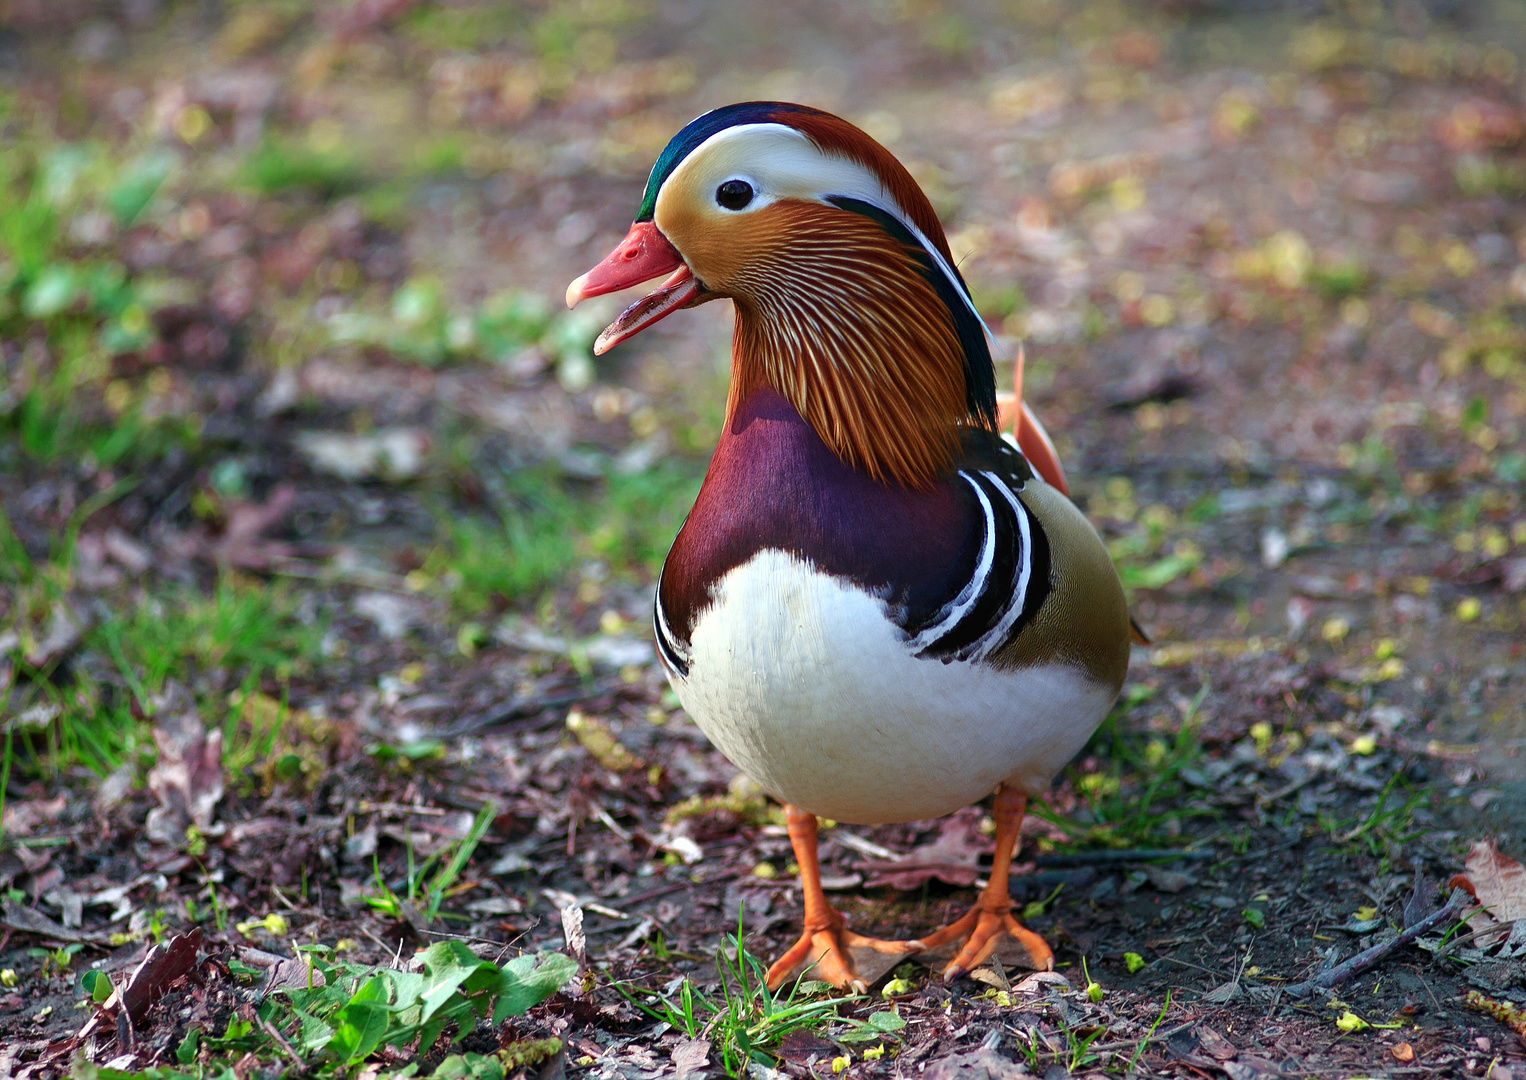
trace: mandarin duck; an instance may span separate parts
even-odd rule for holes
[[[600,354],[682,308],[729,297],[735,313],[729,394],[722,433],[697,498],[665,561],[654,598],[654,631],[661,664],[685,710],[726,757],[782,804],[802,883],[805,930],[767,976],[775,989],[804,964],[833,985],[862,987],[849,947],[908,955],[955,942],[947,979],[980,965],[1006,934],[1017,940],[1038,969],[1053,969],[1052,950],[1012,915],[1007,879],[1028,797],[1043,792],[1103,719],[1122,687],[1132,627],[1119,577],[1098,535],[1068,499],[1054,447],[1017,392],[1008,403],[1016,437],[1002,437],[990,340],[929,201],[903,165],[880,144],[841,117],[792,103],[748,102],[711,111],[685,126],[661,152],[628,235],[607,258],[568,286],[568,305],[667,276],[660,286],[621,313],[594,345]],[[975,907],[961,919],[917,941],[884,941],[853,933],[824,897],[817,855],[818,817],[862,825],[926,820],[994,794],[995,862]]]

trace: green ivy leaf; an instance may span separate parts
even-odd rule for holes
[[[452,1055],[445,1058],[435,1070],[433,1075],[440,1080],[503,1080],[505,1073],[503,1066],[496,1058],[472,1053],[461,1055]]]
[[[378,974],[362,984],[347,1004],[335,1016],[334,1035],[329,1047],[341,1061],[352,1063],[364,1060],[380,1045],[386,1034],[391,1009],[387,1006],[387,985],[383,977]]]
[[[196,1026],[191,1028],[175,1050],[175,1056],[178,1063],[182,1065],[189,1065],[196,1060],[202,1028]]]
[[[522,1015],[560,989],[577,971],[576,961],[566,955],[554,952],[517,957],[502,966],[495,989],[499,999],[492,1015],[492,1023],[495,1028],[507,1017]]]

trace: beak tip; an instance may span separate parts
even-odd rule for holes
[[[566,291],[565,299],[568,309],[574,309],[586,296],[584,291],[588,275],[586,272],[571,282]]]

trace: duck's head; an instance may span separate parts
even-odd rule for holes
[[[706,113],[678,132],[657,160],[629,233],[607,258],[568,286],[568,305],[665,277],[658,288],[628,308],[599,336],[594,352],[602,353],[683,307],[722,297],[733,299],[737,312],[731,403],[763,383],[784,395],[843,459],[877,477],[913,487],[924,486],[949,466],[962,424],[995,427],[994,375],[985,333],[933,208],[905,167],[885,148],[846,120],[802,105],[750,101]]]

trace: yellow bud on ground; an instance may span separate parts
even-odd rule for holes
[[[1252,725],[1249,730],[1249,734],[1256,745],[1257,751],[1263,754],[1273,741],[1273,730],[1271,724],[1265,721],[1261,721]]]
[[[1465,623],[1476,620],[1481,613],[1481,601],[1475,597],[1466,597],[1458,603],[1456,610],[1456,616],[1458,620]]]
[[[1348,1009],[1343,1015],[1336,1020],[1336,1025],[1343,1033],[1354,1033],[1368,1028],[1370,1025]]]

